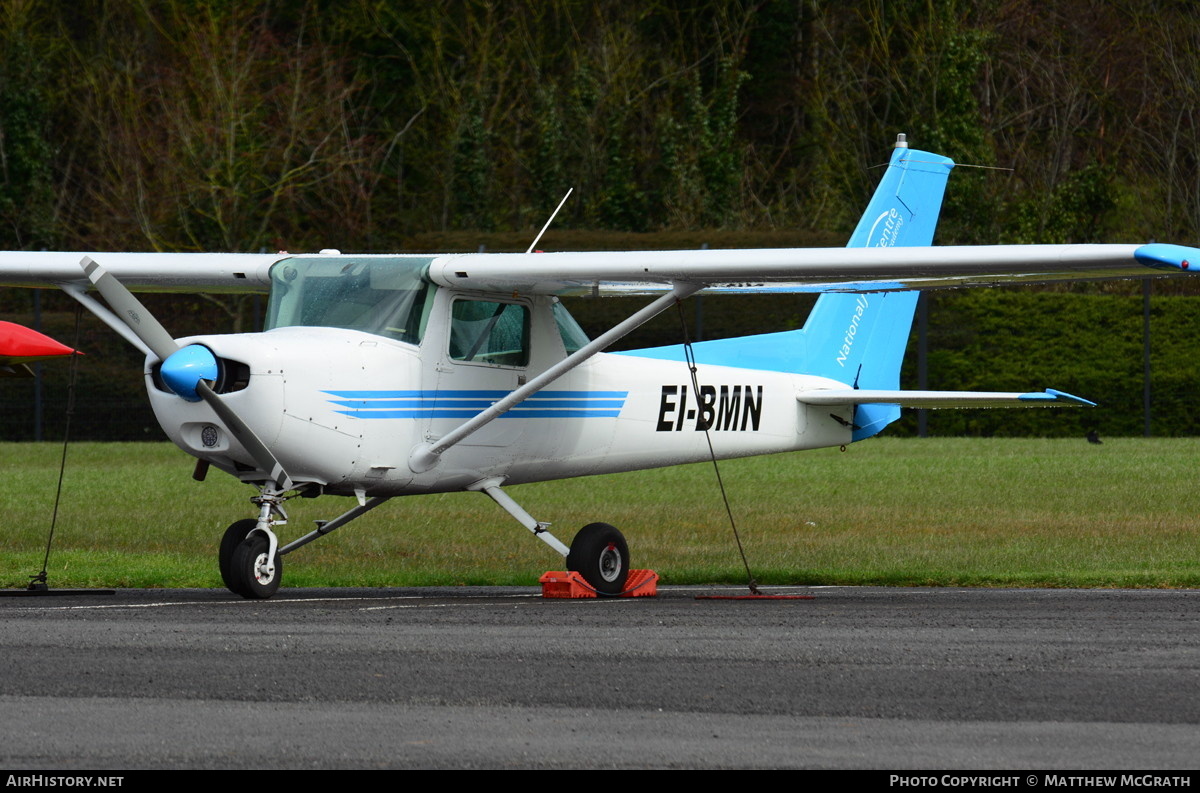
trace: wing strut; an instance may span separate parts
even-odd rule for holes
[[[428,471],[436,465],[441,454],[493,420],[575,368],[594,355],[665,310],[675,303],[699,291],[703,285],[675,281],[671,290],[593,340],[445,435],[434,443],[424,443],[417,446],[410,455],[408,463],[411,470],[416,473]]]

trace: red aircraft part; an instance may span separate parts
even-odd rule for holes
[[[17,365],[57,357],[67,356],[77,352],[73,349],[29,328],[14,323],[0,321],[0,365]]]

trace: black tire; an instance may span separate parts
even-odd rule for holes
[[[256,519],[244,519],[235,522],[227,528],[222,538],[219,549],[219,569],[223,583],[234,594],[245,596],[245,593],[239,590],[231,572],[232,568],[234,551],[247,537],[249,533],[257,524]]]
[[[247,599],[265,599],[271,597],[279,588],[283,570],[280,554],[275,554],[273,575],[267,577],[259,571],[259,565],[264,561],[269,548],[268,538],[260,532],[256,532],[236,546],[231,561],[231,575],[235,580],[235,586],[230,586],[231,590]]]
[[[593,523],[585,526],[579,531],[572,542],[567,560],[567,570],[578,572],[591,587],[604,594],[618,594],[624,591],[628,573],[630,568],[628,546],[620,531],[607,523]]]

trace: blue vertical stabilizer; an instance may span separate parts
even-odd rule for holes
[[[899,374],[919,294],[909,291],[861,293],[824,293],[819,297],[802,330],[700,342],[693,345],[698,363],[814,374],[866,389],[896,389],[899,385]],[[955,163],[947,157],[910,149],[900,140],[869,205],[846,247],[931,246],[948,176]],[[899,417],[899,406],[874,404],[856,407],[853,440],[871,437]],[[628,355],[674,360],[685,359],[681,345],[624,352]]]

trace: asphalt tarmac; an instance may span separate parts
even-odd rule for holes
[[[710,768],[1053,769],[1189,769],[1200,759],[1200,591],[1016,590],[797,588],[769,592],[813,595],[814,600],[696,600],[696,594],[741,594],[744,590],[664,588],[656,599],[544,601],[532,587],[368,590],[285,590],[270,601],[244,601],[221,590],[133,590],[111,596],[0,598],[0,766],[7,769],[274,768]]]

